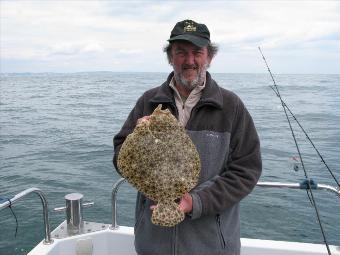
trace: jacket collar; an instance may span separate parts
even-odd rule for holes
[[[217,108],[222,109],[223,104],[223,100],[221,92],[219,87],[215,81],[211,77],[210,73],[207,71],[206,78],[206,83],[205,87],[202,91],[201,98],[197,104],[197,108],[202,106],[207,105],[213,106]],[[175,104],[174,98],[173,94],[174,92],[169,85],[170,82],[174,74],[175,73],[171,72],[166,80],[161,86],[157,93],[149,100],[153,104],[164,104],[168,103],[171,104]]]

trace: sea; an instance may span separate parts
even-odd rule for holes
[[[0,109],[0,197],[9,198],[28,188],[37,187],[45,193],[48,201],[50,223],[52,230],[64,220],[66,212],[54,212],[53,208],[65,206],[65,194],[77,192],[83,194],[85,202],[95,202],[92,207],[84,209],[84,220],[111,223],[111,192],[113,184],[120,178],[112,164],[113,136],[119,131],[138,98],[147,90],[163,83],[167,77],[168,73],[127,73],[105,72],[84,72],[80,73],[29,73],[1,74]],[[263,171],[260,181],[286,182],[299,183],[307,177],[321,184],[336,185],[329,172],[294,119],[299,121],[334,175],[340,180],[340,74],[274,74],[282,99],[294,115],[289,117],[302,157],[306,172],[303,170],[287,119],[280,100],[271,87],[273,83],[269,74],[232,74],[212,73],[213,77],[220,86],[233,91],[241,98],[252,116],[261,140]],[[313,205],[304,190],[298,190],[256,187],[251,194],[241,201],[241,237],[301,242],[324,243]],[[37,195],[32,194],[11,206],[19,224],[16,234],[16,221],[9,207],[0,211],[0,255],[26,254],[44,238],[43,218],[41,202]],[[332,192],[315,190],[313,194],[328,244],[340,245],[340,199]],[[118,194],[118,225],[134,226],[134,207],[136,192],[129,184],[124,184]]]

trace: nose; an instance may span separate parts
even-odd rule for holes
[[[185,60],[185,64],[190,65],[194,65],[195,63],[195,55],[193,53],[189,52],[190,53],[187,53]]]

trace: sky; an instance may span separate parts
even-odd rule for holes
[[[211,41],[219,45],[219,51],[211,64],[210,71],[220,73],[263,73],[267,70],[258,49],[260,45],[273,72],[278,73],[311,73],[340,74],[340,1],[189,1],[95,1],[31,0],[0,0],[0,72],[78,72],[101,71],[126,72],[168,72],[172,70],[162,49],[166,44],[173,26],[180,20],[191,19],[207,25],[211,34]]]

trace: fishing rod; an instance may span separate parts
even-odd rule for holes
[[[308,134],[302,126],[301,124],[296,117],[292,112],[289,107],[284,103],[286,102],[280,102],[284,104],[284,106],[288,111],[300,128],[312,146],[316,152],[327,169],[334,180],[340,189],[340,184],[336,177],[332,171],[329,167],[321,154],[311,139]],[[280,94],[277,92],[273,86],[270,86],[270,88],[274,91],[276,95],[280,98]]]
[[[300,128],[312,146],[327,169],[334,180],[340,189],[340,183],[328,165],[310,137],[296,117],[285,102],[282,99],[275,81],[273,76],[271,72],[264,56],[259,46],[259,50],[266,64],[268,70],[274,83],[274,86],[276,87],[270,86],[270,87],[278,97],[279,97],[284,108],[288,110],[288,111]]]
[[[311,181],[308,176],[302,157],[298,143],[290,120],[287,111],[289,108],[282,98],[278,87],[272,73],[266,60],[263,53],[262,52],[260,47],[258,47],[258,48],[267,67],[269,73],[273,82],[274,86],[270,86],[274,91],[279,98],[289,125],[292,136],[294,140],[295,146],[297,150],[302,167],[303,170],[307,181],[307,194],[314,208],[323,238],[329,255],[331,255],[330,249],[328,244],[322,224],[318,209],[314,198],[313,192],[311,188]],[[290,110],[289,110],[290,114],[295,117],[293,118],[297,121],[296,117],[293,114]],[[310,191],[310,197],[309,195],[308,191],[309,193]],[[338,185],[340,184],[337,181]],[[306,136],[306,131],[305,134]]]
[[[287,119],[292,136],[294,140],[295,146],[297,150],[302,167],[304,171],[306,181],[307,180],[309,180],[307,172],[305,169],[304,162],[302,158],[302,155],[300,151],[299,145],[298,145],[294,130],[293,129],[291,122],[287,113],[286,105],[282,98],[278,87],[267,62],[262,52],[260,47],[258,47],[260,52],[267,67],[269,73],[273,81],[274,87],[272,86],[270,86],[279,98],[283,108],[285,115]],[[307,193],[307,195],[312,205],[314,205],[314,200],[311,198],[312,194],[310,195],[309,193],[310,187],[307,187],[306,191]]]

